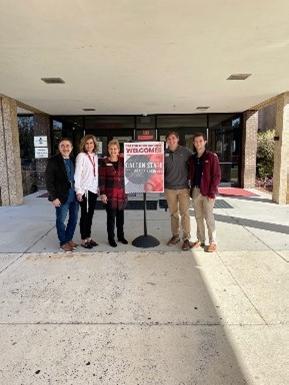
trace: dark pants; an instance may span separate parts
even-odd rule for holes
[[[88,208],[87,205],[87,199],[84,194],[82,198],[83,199],[80,203],[81,208],[80,229],[81,239],[83,240],[91,237],[91,231],[92,221],[93,217],[96,203],[97,195],[89,191],[88,192]]]
[[[124,210],[116,209],[109,207],[111,206],[106,206],[107,216],[107,227],[108,239],[110,240],[114,240],[115,234],[114,229],[115,231],[115,221],[116,223],[117,231],[117,235],[118,239],[120,239],[124,238],[124,232],[123,228],[124,224]]]
[[[60,242],[60,246],[61,246],[68,242],[72,240],[75,230],[77,222],[78,213],[79,205],[76,199],[75,193],[70,191],[67,201],[60,206],[56,208],[56,226],[58,237]],[[68,213],[69,217],[66,227],[65,225],[65,221]]]

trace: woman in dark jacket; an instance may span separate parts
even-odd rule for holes
[[[124,211],[127,201],[127,197],[125,193],[124,182],[124,159],[119,155],[120,151],[119,141],[115,140],[111,140],[108,145],[108,150],[109,156],[105,158],[100,162],[99,173],[99,187],[101,200],[106,205],[107,217],[107,225],[108,241],[111,246],[116,248],[117,244],[115,240],[115,221],[116,223],[118,241],[124,244],[128,243],[124,236]]]

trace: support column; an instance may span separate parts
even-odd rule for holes
[[[35,113],[34,116],[34,135],[37,136],[47,136],[48,148],[48,155],[50,158],[51,152],[51,148],[50,125],[50,120],[49,115],[37,113]],[[38,189],[46,189],[45,178],[45,171],[48,159],[37,159],[35,160],[36,164],[36,171],[37,185]]]
[[[258,119],[258,111],[254,110],[249,110],[244,112],[243,117],[243,124],[242,147],[242,157],[241,180],[241,187],[246,188],[254,188],[256,179],[256,165],[257,143]]]
[[[278,96],[276,102],[277,107],[276,110],[276,137],[274,151],[274,161],[273,184],[273,201],[274,201],[280,204],[289,204],[289,91]]]
[[[0,96],[0,189],[1,187],[0,193],[1,203],[3,206],[14,205],[18,205],[23,203],[23,196],[22,181],[21,166],[20,151],[19,136],[17,118],[17,108],[16,101],[10,98]]]

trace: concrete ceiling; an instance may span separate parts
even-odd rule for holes
[[[229,112],[242,111],[289,89],[289,0],[213,0],[67,0],[50,0],[43,2],[36,0],[0,0],[0,92],[50,114],[84,114],[82,107],[93,107],[97,110],[91,114],[181,113],[195,113],[197,106],[210,106],[209,112]],[[62,77],[66,83],[62,85],[47,85],[41,81],[41,77]],[[227,77],[234,73],[253,73],[246,81],[226,81]]]

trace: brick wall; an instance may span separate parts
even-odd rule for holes
[[[255,187],[256,173],[256,164],[257,142],[258,120],[258,111],[253,110],[249,110],[244,112],[243,117],[243,123],[242,146],[242,156],[241,179],[241,186],[245,188],[251,188]]]
[[[283,204],[289,203],[289,91],[278,96],[277,101],[276,128],[276,138],[274,152],[274,162],[273,185],[273,201],[278,203]]]

